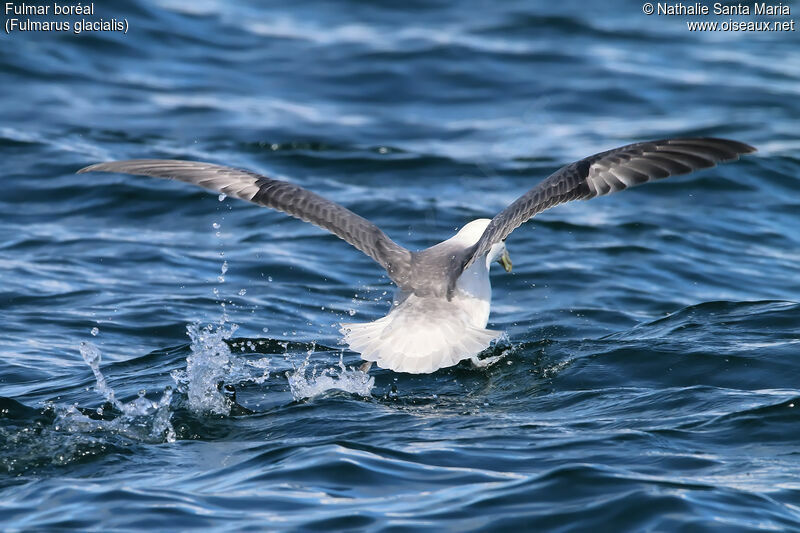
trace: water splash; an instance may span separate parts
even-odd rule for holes
[[[262,383],[269,379],[270,359],[249,360],[233,354],[228,341],[238,329],[238,325],[234,324],[226,325],[224,312],[220,324],[201,327],[199,323],[194,323],[187,326],[187,333],[191,340],[190,353],[186,360],[186,370],[173,372],[172,376],[180,391],[187,395],[188,408],[194,412],[230,415],[231,403],[223,388],[222,383],[233,384],[245,382]]]
[[[185,371],[174,371],[172,376],[181,391],[186,393],[189,408],[194,412],[230,415],[231,403],[221,388],[219,383],[239,383],[245,381],[264,382],[269,376],[269,360],[263,359],[253,362],[233,355],[227,341],[239,327],[235,323],[229,326],[221,325],[201,327],[197,322],[186,327],[191,341],[191,352],[186,360],[187,364]],[[261,369],[261,374],[257,376],[252,375],[251,368]]]
[[[198,321],[187,326],[187,333],[191,341],[185,369],[172,371],[171,375],[183,400],[178,404],[198,414],[230,415],[235,402],[225,386],[249,382],[261,384],[270,377],[270,359],[249,360],[232,352],[231,346],[238,347],[243,353],[247,347],[252,351],[256,349],[250,340],[236,344],[229,341],[238,329],[238,324],[230,323],[224,301],[220,301],[221,315],[217,323],[201,326]],[[150,441],[174,441],[177,435],[171,423],[173,387],[166,387],[159,401],[149,400],[143,390],[132,402],[119,401],[100,369],[102,356],[98,347],[89,342],[81,342],[80,354],[92,370],[96,381],[95,390],[101,394],[108,403],[94,414],[76,406],[64,407],[52,406],[56,412],[56,431],[91,432],[99,430],[111,430],[130,437]],[[315,397],[332,390],[338,390],[370,398],[375,379],[360,370],[345,367],[341,355],[338,366],[319,371],[317,367],[309,368],[309,361],[316,348],[312,344],[303,363],[292,372],[286,373],[291,392],[295,400]],[[217,281],[223,285],[228,269],[228,261],[223,261]],[[219,287],[213,287],[215,297],[220,298]],[[238,294],[246,294],[243,288]]]
[[[121,415],[107,421],[103,417],[107,408],[101,407],[97,410],[98,419],[88,417],[74,406],[66,407],[54,407],[57,415],[54,425],[56,430],[63,430],[71,432],[89,432],[99,430],[113,431],[140,440],[173,442],[177,437],[170,421],[170,406],[173,394],[172,386],[166,387],[158,401],[148,400],[145,390],[141,390],[136,398],[129,402],[123,402],[117,399],[114,391],[108,384],[100,369],[101,353],[97,346],[89,342],[82,342],[79,349],[83,359],[90,367],[95,377],[96,383],[95,389],[102,394],[112,410],[120,411]]]
[[[96,383],[95,390],[102,394],[111,404],[119,408],[122,404],[116,400],[114,392],[107,384],[104,376],[101,372],[99,366],[101,359],[101,352],[92,342],[81,342],[79,349],[81,355],[83,359],[90,367],[95,377]]]
[[[311,370],[311,376],[306,376],[309,365],[310,356],[313,351],[312,347],[303,363],[295,371],[286,373],[292,395],[297,400],[312,398],[333,390],[338,390],[364,397],[370,397],[374,384],[374,378],[361,370],[350,367],[345,367],[341,355],[338,367],[330,367],[319,372],[316,364]]]
[[[140,391],[137,398],[127,403],[117,400],[114,391],[108,384],[99,367],[102,358],[100,350],[93,344],[89,342],[82,342],[79,349],[84,360],[91,368],[96,380],[95,390],[101,393],[110,404],[126,416],[132,418],[147,416],[164,415],[160,411],[167,411],[172,397],[172,387],[166,387],[160,400],[156,402],[147,399],[145,390]],[[166,425],[163,420],[158,425],[164,427],[168,426],[168,416]],[[101,407],[98,414],[103,414]]]
[[[178,391],[185,396],[185,407],[198,414],[230,415],[232,403],[221,384],[235,384],[248,381],[260,384],[269,378],[270,363],[268,359],[249,360],[232,354],[228,342],[230,338],[237,329],[236,325],[207,325],[203,327],[196,323],[186,327],[191,341],[191,351],[186,360],[186,369],[172,373]],[[92,412],[73,406],[51,406],[56,414],[54,430],[75,433],[90,433],[98,431],[109,431],[137,440],[151,442],[175,442],[176,433],[171,422],[173,393],[173,386],[167,386],[157,401],[148,399],[143,389],[136,398],[128,402],[120,401],[100,369],[102,355],[98,347],[90,342],[82,342],[79,348],[81,355],[94,374],[96,383],[95,390],[101,394],[108,404]]]
[[[184,373],[174,372],[173,377],[179,386],[185,385],[189,408],[194,411],[226,415],[230,413],[230,404],[223,392],[219,390],[218,384],[228,373],[232,356],[230,349],[225,340],[229,339],[238,328],[235,324],[227,328],[223,326],[213,327],[209,325],[202,328],[196,323],[187,326],[187,332],[191,340],[191,352],[186,360],[187,365]]]
[[[506,332],[503,332],[500,336],[495,339],[491,347],[483,352],[485,356],[479,360],[477,353],[472,359],[472,363],[475,368],[487,369],[506,359],[517,351],[517,347],[511,341]],[[508,364],[512,364],[510,360],[506,360]]]

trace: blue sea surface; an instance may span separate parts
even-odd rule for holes
[[[800,530],[800,35],[796,32],[689,32],[685,21],[729,18],[647,16],[637,1],[309,2],[125,0],[97,3],[91,19],[126,19],[129,32],[17,32],[0,34],[0,518],[1,530],[390,530],[733,531]],[[442,241],[471,219],[492,216],[557,168],[576,159],[630,142],[677,136],[722,136],[752,144],[760,150],[734,163],[542,213],[507,238],[514,272],[492,271],[493,303],[489,326],[508,335],[489,355],[501,360],[482,370],[465,363],[427,375],[358,370],[360,358],[340,344],[339,322],[376,320],[390,307],[393,285],[378,265],[334,236],[284,215],[179,183],[119,174],[74,174],[93,162],[133,158],[187,158],[246,168],[301,185],[353,209],[407,248],[420,249]]]

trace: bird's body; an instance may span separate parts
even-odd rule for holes
[[[735,160],[739,155],[755,151],[752,147],[735,141],[711,138],[686,138],[636,143],[597,154],[564,166],[519,198],[493,218],[475,220],[464,226],[455,236],[425,250],[414,252],[399,246],[373,224],[342,206],[293,184],[246,171],[207,163],[171,160],[134,160],[95,164],[78,172],[103,171],[146,175],[183,181],[281,211],[326,229],[362,251],[383,267],[398,287],[389,314],[372,322],[341,324],[344,341],[365,360],[398,372],[426,373],[454,365],[465,359],[477,360],[476,356],[500,336],[502,332],[486,329],[491,304],[490,265],[498,260],[509,272],[511,265],[505,246],[505,238],[515,229],[539,212],[564,202],[601,196],[643,183],[712,166],[719,162]]]
[[[400,289],[395,295],[390,313],[374,322],[341,324],[344,341],[365,360],[377,363],[379,367],[403,372],[426,373],[457,364],[461,360],[474,358],[500,336],[503,332],[485,329],[489,318],[491,302],[491,288],[489,269],[492,262],[502,258],[506,247],[501,244],[482,261],[476,261],[459,276],[450,298],[435,294],[420,295]],[[453,237],[433,247],[431,255],[437,257],[448,257],[447,250],[452,250],[451,255],[461,253],[477,243],[490,220],[478,219],[467,224]],[[446,287],[448,269],[443,269],[439,280],[442,287]]]

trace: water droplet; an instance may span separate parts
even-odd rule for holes
[[[218,200],[221,202],[225,200],[227,196],[225,193],[221,193],[220,195],[219,193]]]
[[[244,289],[242,289],[237,293],[241,296],[247,295],[246,294],[246,289],[242,288]]]
[[[214,229],[218,229],[220,228],[220,224],[218,222],[215,222],[211,224]]]
[[[350,316],[354,316],[356,313],[355,309],[350,309],[349,308],[348,313]]]
[[[268,276],[267,280],[269,281],[267,282],[272,282],[273,280],[272,276]]]
[[[262,331],[265,333],[266,333],[270,330],[269,329],[268,327],[264,327],[263,329],[262,327]]]
[[[99,333],[99,328],[95,327],[93,327],[90,332],[92,336],[97,336]]]
[[[101,356],[100,352],[93,344],[85,342],[81,342],[79,350],[85,362],[90,365],[93,369],[98,366],[101,360]]]

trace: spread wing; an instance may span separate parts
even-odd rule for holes
[[[685,174],[700,169],[712,167],[719,163],[735,160],[742,154],[754,152],[756,148],[740,142],[716,138],[678,138],[631,144],[596,154],[565,166],[538,184],[494,217],[473,249],[451,275],[456,279],[476,258],[481,257],[489,251],[492,245],[503,240],[515,229],[538,213],[556,205],[576,199],[588,199],[613,193],[634,186],[675,175]]]
[[[94,172],[110,172],[143,175],[182,181],[280,211],[299,219],[327,230],[366,254],[387,270],[391,279],[402,286],[410,273],[411,253],[394,242],[372,223],[342,206],[294,184],[269,178],[252,172],[208,163],[176,160],[155,160],[129,160],[95,164],[81,169],[77,173]]]

